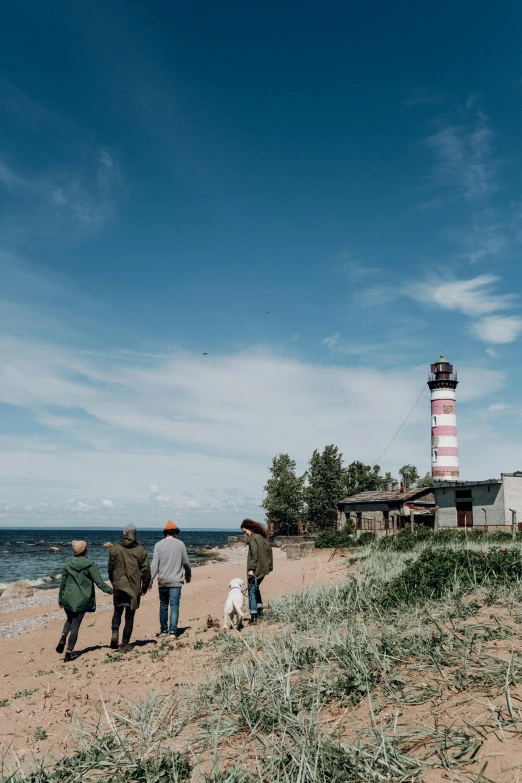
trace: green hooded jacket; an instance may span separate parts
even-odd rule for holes
[[[271,546],[267,538],[257,533],[253,533],[248,538],[248,548],[247,571],[253,571],[256,577],[260,578],[264,577],[273,570],[273,556]]]
[[[114,605],[128,607],[134,611],[140,606],[140,595],[147,590],[151,580],[151,576],[148,553],[145,547],[136,540],[135,533],[127,533],[118,544],[112,546],[109,554],[108,571],[109,577],[114,589]]]
[[[74,557],[65,563],[59,594],[59,602],[64,608],[74,612],[94,612],[96,608],[95,592],[94,587],[95,583],[104,593],[112,594],[112,588],[105,583],[97,567],[92,560],[82,554]]]

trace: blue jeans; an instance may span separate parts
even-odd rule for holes
[[[262,613],[263,607],[262,599],[259,587],[264,577],[258,578],[255,576],[252,577],[248,576],[248,594],[249,610],[251,615],[257,615],[258,613]]]
[[[160,608],[159,612],[160,616],[160,629],[162,633],[176,633],[178,629],[179,608],[181,591],[181,587],[169,587],[159,586],[159,590]],[[169,623],[169,603],[170,605],[170,626]]]

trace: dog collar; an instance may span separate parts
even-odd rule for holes
[[[240,590],[242,589],[238,586],[233,586],[229,589],[240,589]]]

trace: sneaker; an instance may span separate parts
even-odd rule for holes
[[[132,651],[134,646],[127,642],[128,643],[122,643],[119,648],[119,652],[123,653],[127,653]]]
[[[250,619],[249,624],[252,625],[257,624],[257,616],[256,614],[252,614],[250,617]]]
[[[67,651],[65,654],[64,658],[64,662],[70,662],[74,661],[77,657],[77,653],[76,655],[73,651]]]
[[[178,636],[178,632],[177,630],[175,631],[169,631],[168,635],[171,636],[176,637]]]
[[[64,652],[66,641],[66,635],[64,634],[63,633],[58,644],[56,648],[56,652],[60,654]]]
[[[117,631],[113,631],[112,634],[111,638],[110,647],[112,649],[118,649],[119,645],[119,635]]]
[[[160,631],[160,632],[156,634],[156,638],[166,637],[168,634],[168,632],[166,631]]]

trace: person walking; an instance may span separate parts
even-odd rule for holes
[[[133,628],[135,613],[140,604],[140,597],[145,594],[150,582],[150,571],[148,554],[146,548],[136,539],[136,527],[132,524],[127,524],[124,529],[121,541],[110,548],[108,567],[109,578],[114,588],[114,611],[112,619],[112,633],[110,647],[125,652],[131,651],[130,640]],[[119,631],[124,609],[125,611],[125,622],[122,637],[121,645],[119,645]]]
[[[160,635],[177,636],[178,631],[179,609],[181,591],[184,581],[188,584],[191,580],[191,568],[185,544],[176,538],[180,532],[176,524],[169,520],[165,526],[163,533],[164,539],[155,544],[151,570],[151,578],[150,589],[152,589],[154,579],[158,576],[159,602]],[[169,620],[169,604],[170,606],[170,623]]]
[[[247,567],[248,589],[248,596],[250,615],[250,624],[255,624],[257,620],[263,613],[263,604],[259,586],[263,580],[273,569],[273,556],[266,528],[262,525],[250,519],[244,519],[241,525],[242,532],[247,536],[248,550]]]
[[[65,611],[67,619],[64,625],[61,637],[55,650],[60,654],[63,652],[67,641],[67,649],[64,660],[68,662],[74,659],[73,651],[76,644],[80,627],[86,613],[96,611],[95,584],[105,593],[112,594],[114,589],[106,584],[94,562],[87,557],[88,547],[86,541],[74,540],[71,544],[74,556],[65,563],[59,593],[58,603]]]

